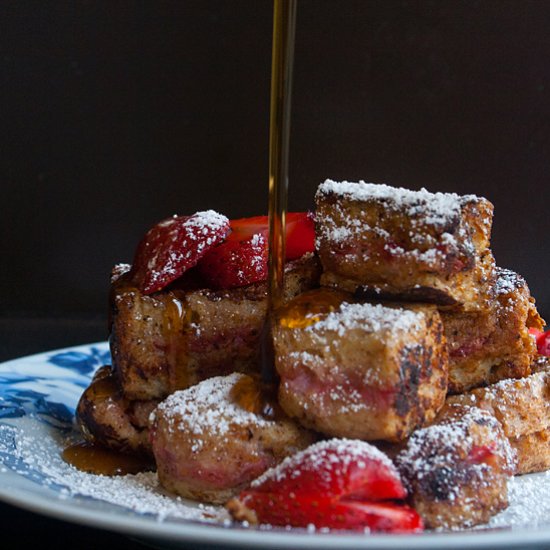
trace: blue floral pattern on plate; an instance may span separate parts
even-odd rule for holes
[[[81,348],[75,348],[53,352],[45,361],[56,368],[45,370],[43,356],[30,356],[23,362],[18,360],[5,363],[0,371],[0,419],[16,418],[31,414],[35,415],[42,421],[58,427],[71,424],[77,402],[84,388],[88,386],[95,370],[101,366],[110,363],[110,353],[105,343]]]
[[[41,354],[7,362],[0,366],[0,464],[35,482],[44,483],[47,479],[42,472],[34,468],[17,456],[16,449],[16,436],[19,429],[9,421],[27,416],[54,429],[57,433],[66,434],[72,429],[76,405],[83,391],[89,384],[96,369],[105,364],[109,364],[111,359],[106,342],[94,345],[57,351],[49,354]]]

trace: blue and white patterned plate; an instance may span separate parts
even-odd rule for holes
[[[110,361],[107,343],[97,343],[25,357],[0,364],[0,500],[43,514],[78,523],[116,531],[175,549],[191,543],[254,548],[408,549],[518,547],[550,547],[550,474],[535,474],[513,480],[510,487],[511,506],[484,528],[467,532],[429,533],[411,536],[379,535],[346,535],[330,533],[313,533],[300,530],[256,530],[230,525],[223,510],[175,498],[163,492],[153,473],[111,478],[79,472],[62,461],[60,454],[65,445],[76,437],[73,421],[74,411],[79,398],[97,368]]]

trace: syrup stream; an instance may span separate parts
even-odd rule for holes
[[[235,400],[248,410],[255,410],[267,418],[274,419],[280,414],[276,396],[276,376],[271,331],[273,313],[282,303],[284,283],[286,217],[288,186],[288,170],[291,96],[296,12],[296,0],[274,0],[270,113],[269,168],[269,249],[267,313],[261,337],[260,352],[261,395],[252,387],[235,387]],[[92,443],[79,443],[65,449],[62,455],[64,460],[81,470],[104,475],[117,475],[145,470],[152,467],[142,458],[115,452]]]
[[[268,276],[268,295],[267,312],[261,339],[260,364],[262,383],[272,386],[276,379],[271,333],[271,328],[274,310],[281,305],[284,287],[285,243],[288,184],[288,170],[292,79],[296,14],[296,0],[274,0],[271,87],[269,157],[269,253]]]

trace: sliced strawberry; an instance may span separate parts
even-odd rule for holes
[[[281,492],[271,493],[251,490],[242,492],[239,500],[249,509],[254,510],[258,523],[279,526],[306,527],[313,524],[316,528],[326,528],[340,530],[364,531],[401,533],[408,532],[414,532],[422,530],[422,521],[419,515],[412,509],[406,506],[392,503],[377,503],[350,501],[332,501],[319,492],[317,497],[300,493],[291,493]]]
[[[286,214],[286,260],[294,260],[304,255],[305,253],[314,251],[314,227],[313,214],[309,212],[291,212]],[[257,217],[243,218],[230,221],[232,231],[227,240],[230,241],[243,241],[248,239],[257,234],[264,235],[268,240],[269,230],[269,225],[268,216],[255,216]]]
[[[388,500],[403,499],[406,494],[396,469],[388,457],[370,444],[356,440],[334,439],[314,444],[304,451],[284,460],[279,466],[268,471],[253,483],[249,489],[241,492],[239,499],[228,503],[228,509],[236,519],[253,518],[259,523],[282,526],[327,528],[342,530],[365,530],[389,532],[415,532],[424,529],[419,515],[411,508]]]
[[[261,234],[267,238],[269,230],[268,216],[256,216],[254,217],[243,218],[232,220],[230,222],[231,232],[227,239],[229,241],[245,241],[257,234]]]
[[[315,248],[315,237],[314,218],[312,212],[300,212],[296,213],[288,213],[286,217],[286,259],[290,261],[299,258],[309,252],[313,252]]]
[[[545,356],[550,356],[550,331],[545,332],[541,332],[536,339],[538,354]]]
[[[229,221],[226,217],[210,210],[203,212],[199,212],[191,216],[175,216],[162,221],[148,231],[137,248],[132,269],[134,282],[144,294],[150,294],[160,290],[182,275],[187,270],[196,265],[199,260],[212,248],[224,240],[230,230]]]
[[[244,286],[267,279],[267,263],[268,251],[266,238],[262,234],[258,234],[244,241],[229,240],[209,251],[201,261],[197,267],[206,284],[213,289],[227,289]]]
[[[268,493],[281,492],[287,494],[292,493],[319,494],[330,499],[339,499],[343,498],[376,501],[391,499],[404,499],[406,493],[397,470],[389,458],[373,446],[364,441],[331,439],[314,445],[286,460],[278,468],[270,470],[252,484],[254,491]]]
[[[528,328],[528,332],[535,338],[535,341],[540,335],[544,334],[543,331],[539,330],[535,328]]]
[[[244,286],[267,279],[268,271],[268,216],[257,216],[249,218],[243,218],[230,221],[231,232],[224,243],[212,249],[198,264],[198,269],[206,284],[213,289],[228,289]],[[312,216],[307,213],[288,213],[287,218],[287,226],[286,243],[287,249],[286,260],[293,260],[314,249],[314,233]]]

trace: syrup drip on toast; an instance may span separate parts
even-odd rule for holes
[[[274,318],[274,312],[282,303],[284,287],[285,239],[288,186],[288,169],[290,126],[290,115],[296,10],[296,0],[274,0],[271,87],[270,113],[269,168],[269,246],[268,291],[267,310],[260,340],[259,369],[261,379],[259,395],[255,388],[237,389],[233,394],[235,401],[247,410],[259,413],[268,418],[277,417],[277,375],[275,369],[271,329]]]
[[[336,311],[343,302],[352,302],[352,295],[346,292],[325,288],[319,288],[300,294],[289,303],[278,309],[276,322],[283,327],[292,329],[297,328],[302,329],[314,324],[324,318],[330,313]]]
[[[131,474],[155,469],[155,464],[151,458],[143,454],[117,451],[110,449],[99,443],[90,441],[81,441],[68,446],[60,453],[63,460],[79,470],[95,474],[108,476]],[[118,395],[120,391],[111,367],[103,366],[97,372],[88,390],[91,399],[103,399]]]

